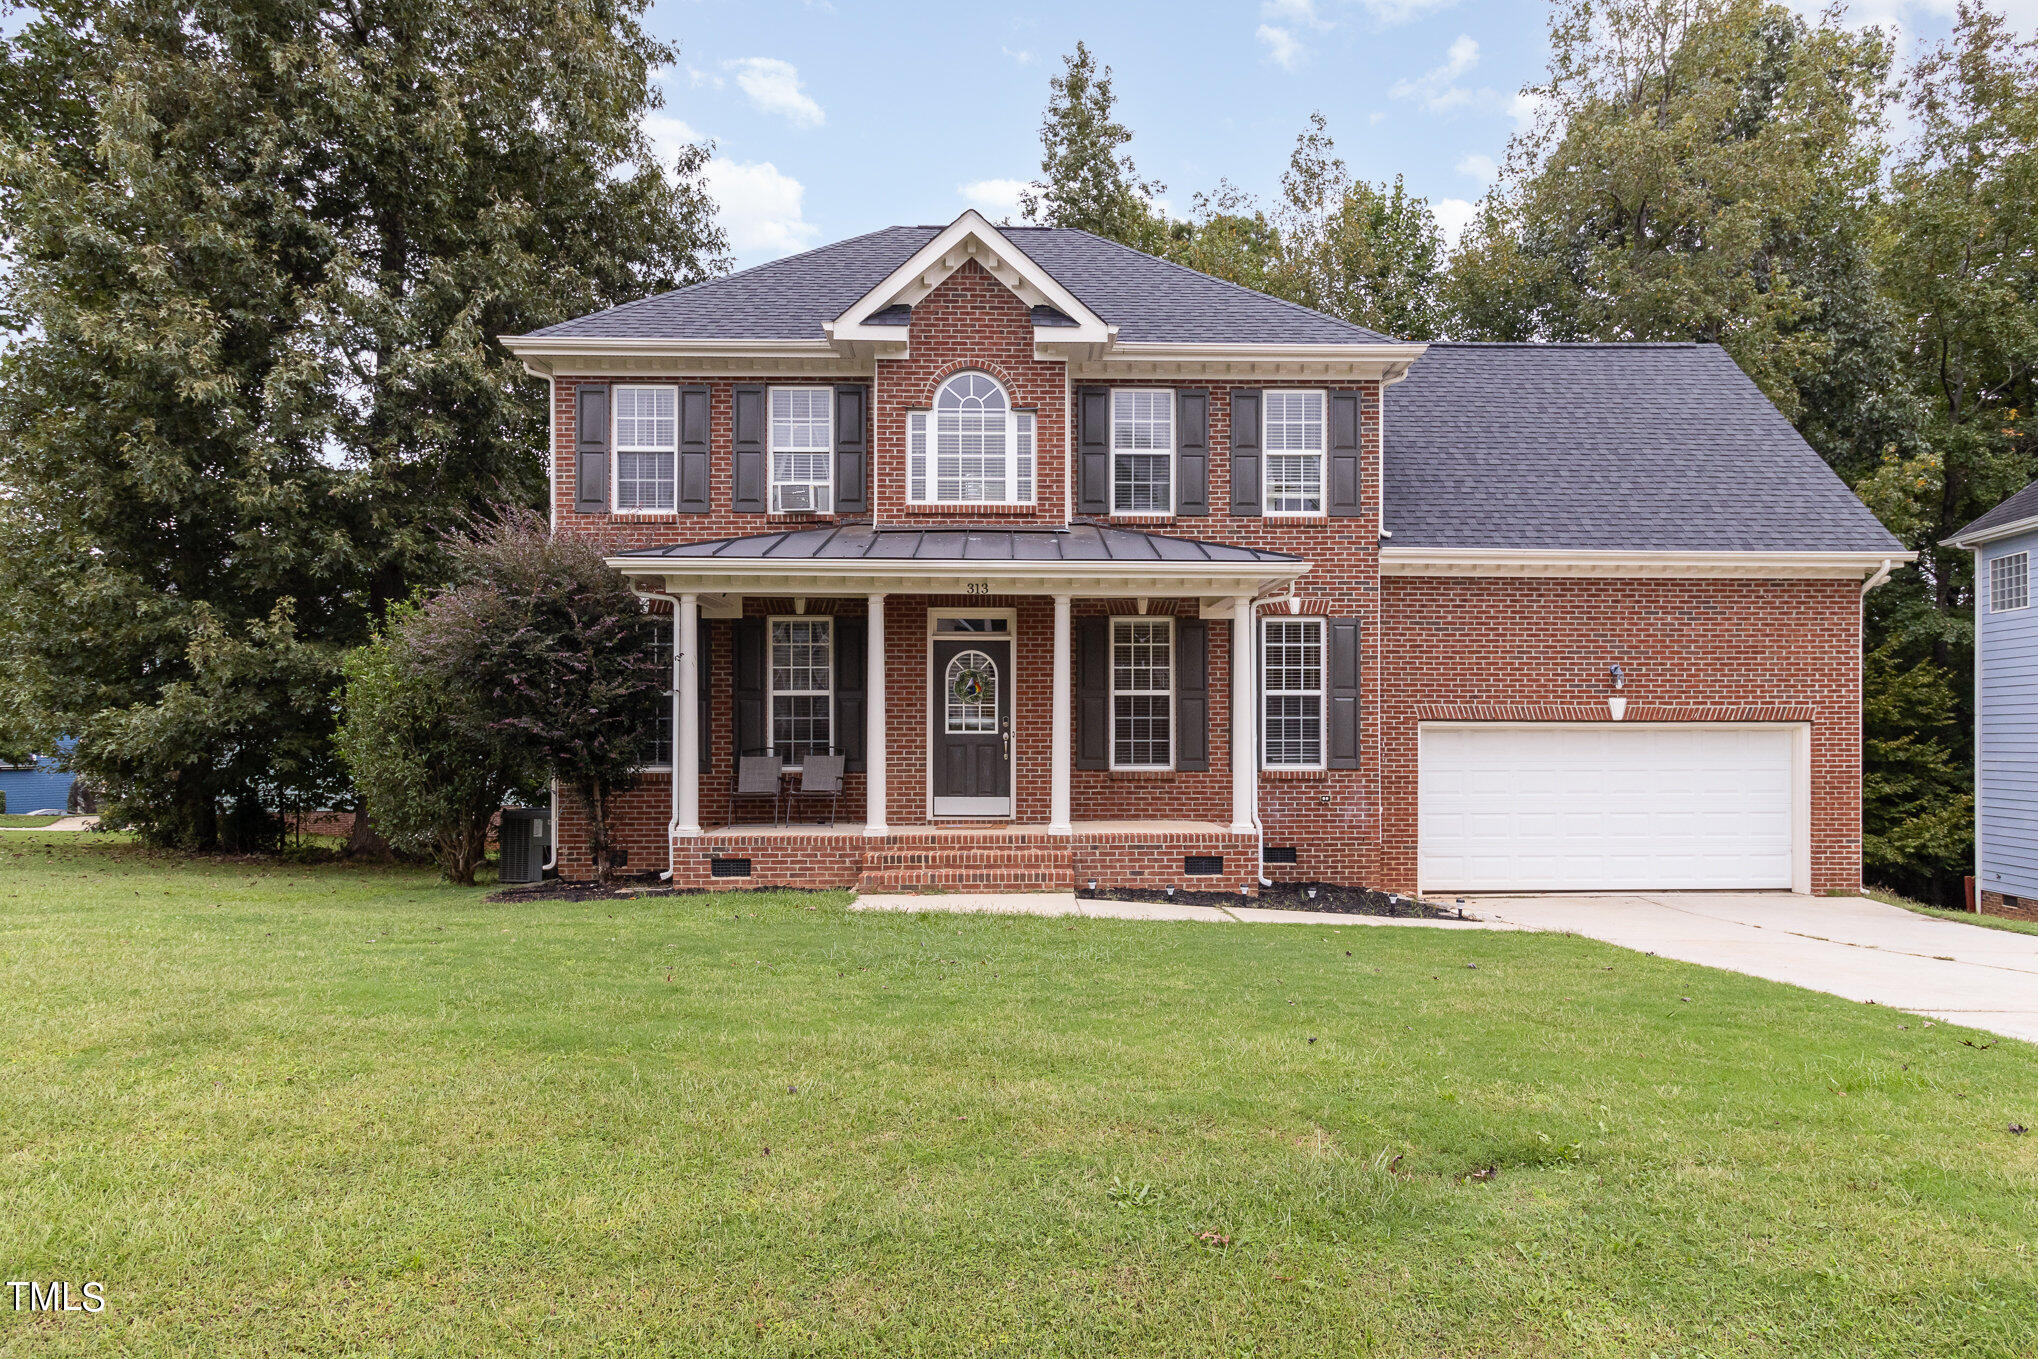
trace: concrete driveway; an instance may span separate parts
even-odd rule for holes
[[[2038,937],[1934,919],[1866,899],[1814,897],[1783,893],[1652,893],[1480,896],[1468,899],[1468,909],[1485,918],[1532,929],[1570,932],[1656,955],[1757,976],[2038,1042]]]

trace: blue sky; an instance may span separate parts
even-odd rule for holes
[[[1015,190],[1038,172],[1037,129],[1050,75],[1079,38],[1114,71],[1121,119],[1136,133],[1130,148],[1143,176],[1166,183],[1165,203],[1179,215],[1222,177],[1268,200],[1311,110],[1323,111],[1342,157],[1355,174],[1380,181],[1401,172],[1453,235],[1489,182],[1510,135],[1531,110],[1518,91],[1541,76],[1547,52],[1545,6],[1533,0],[1272,0],[1228,4],[1042,2],[998,7],[818,0],[653,0],[651,30],[682,45],[681,63],[661,76],[668,103],[650,127],[656,142],[712,138],[718,149],[710,177],[741,266],[891,224],[947,222],[970,205],[997,219],[1016,211]],[[1856,0],[1849,21],[1895,24],[1907,49],[1945,34],[1954,0]],[[2028,33],[2038,0],[2009,0],[2010,13]]]

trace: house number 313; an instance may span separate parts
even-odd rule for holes
[[[970,582],[966,584],[966,593],[971,596],[988,596],[991,592],[988,582]]]

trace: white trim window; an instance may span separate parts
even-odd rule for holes
[[[908,498],[913,503],[954,505],[1034,503],[1034,412],[1014,410],[1003,387],[986,373],[968,369],[949,378],[936,393],[933,410],[908,413]]]
[[[826,514],[832,507],[833,424],[833,390],[824,386],[771,387],[770,392],[770,449],[771,469],[770,510],[775,513],[813,512]]]
[[[1111,705],[1111,768],[1121,770],[1165,770],[1173,766],[1173,622],[1171,618],[1114,618],[1112,630]]]
[[[2029,606],[2029,553],[2025,551],[1994,557],[1990,563],[1989,588],[1989,604],[1991,613],[2021,610]]]
[[[646,622],[650,650],[660,663],[666,686],[662,691],[657,715],[652,729],[644,734],[639,753],[642,769],[663,770],[671,768],[674,736],[672,720],[673,693],[671,687],[673,676],[674,614],[647,614]]]
[[[1128,515],[1171,515],[1174,509],[1172,477],[1175,447],[1175,395],[1171,389],[1115,389],[1111,395],[1110,446],[1113,514]]]
[[[1316,618],[1263,619],[1261,636],[1263,765],[1269,768],[1317,769],[1324,768],[1325,646],[1323,619]]]
[[[1324,475],[1325,461],[1325,393],[1321,391],[1298,391],[1271,389],[1264,393],[1264,513],[1271,515],[1323,515],[1325,508]]]
[[[614,507],[620,511],[672,511],[675,507],[675,489],[677,438],[676,388],[669,385],[643,386],[618,385],[613,389]]]
[[[800,768],[806,755],[827,753],[833,746],[833,618],[802,616],[770,619],[769,711],[773,748],[790,770]]]

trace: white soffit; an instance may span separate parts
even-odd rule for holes
[[[1874,574],[1887,564],[1916,560],[1912,552],[1646,551],[1567,549],[1504,549],[1384,547],[1379,552],[1382,576],[1720,577],[1860,579]]]
[[[1104,344],[1111,342],[1114,330],[972,208],[959,217],[823,329],[836,341],[897,342],[904,338],[904,327],[866,324],[869,317],[893,305],[915,305],[972,259],[1029,307],[1047,304],[1078,322],[1075,327],[1035,327],[1036,341],[1051,340],[1067,343]]]

